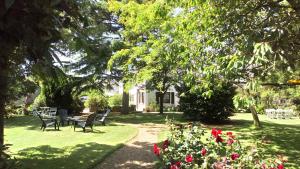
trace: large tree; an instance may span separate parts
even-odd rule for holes
[[[180,49],[176,46],[171,46],[172,44],[171,30],[167,23],[172,17],[167,11],[169,10],[164,8],[163,4],[149,2],[144,4],[142,3],[131,1],[127,3],[125,2],[110,1],[109,6],[110,10],[114,12],[118,18],[119,23],[125,28],[121,30],[122,39],[125,44],[124,48],[116,52],[112,58],[111,62],[122,60],[122,69],[124,72],[123,78],[130,84],[146,83],[146,88],[152,90],[154,89],[158,91],[159,98],[160,112],[162,115],[163,111],[163,99],[170,86],[174,84],[177,78],[176,68],[178,63],[178,58],[177,54]]]
[[[300,36],[299,27],[300,22],[299,17],[299,2],[292,0],[283,1],[281,0],[268,0],[264,1],[256,0],[251,1],[243,0],[200,1],[186,0],[178,1],[162,0],[160,1],[133,1],[120,3],[113,0],[112,10],[116,12],[120,17],[119,21],[125,25],[125,29],[123,34],[125,41],[129,43],[129,49],[121,51],[117,55],[130,56],[127,65],[136,65],[140,69],[147,67],[149,68],[144,75],[153,75],[156,69],[154,66],[148,67],[149,60],[153,62],[153,55],[168,52],[169,46],[176,51],[176,55],[172,55],[172,60],[176,60],[176,67],[181,70],[179,74],[183,73],[182,78],[186,83],[192,85],[192,90],[198,88],[202,88],[203,94],[208,97],[213,93],[212,88],[224,82],[231,82],[243,87],[245,93],[252,99],[255,92],[255,87],[259,79],[278,70],[282,70],[295,71],[299,66],[299,40]],[[255,109],[255,105],[249,105],[253,116],[255,126],[260,126],[259,120]],[[162,41],[165,37],[166,42]],[[240,85],[244,83],[248,83],[245,85]]]
[[[0,145],[3,145],[3,125],[4,105],[8,96],[8,78],[10,68],[22,64],[27,66],[30,73],[32,66],[39,65],[40,69],[39,72],[47,72],[48,68],[46,67],[51,67],[56,62],[60,62],[58,57],[70,48],[71,48],[71,44],[78,45],[80,44],[86,52],[91,51],[97,53],[92,50],[98,51],[100,47],[96,48],[95,42],[90,45],[82,45],[82,42],[88,43],[93,40],[96,41],[99,39],[92,39],[93,37],[89,35],[99,31],[100,27],[93,29],[91,23],[103,23],[104,21],[100,19],[96,22],[95,18],[91,17],[93,12],[95,17],[97,13],[101,16],[98,12],[101,11],[99,2],[82,0],[77,1],[71,0],[60,0],[50,1],[30,0],[26,1],[20,0],[1,0],[0,3],[0,64],[0,122]],[[71,43],[70,39],[76,41],[76,43]]]

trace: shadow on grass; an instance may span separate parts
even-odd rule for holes
[[[145,123],[166,124],[166,118],[171,119],[173,119],[180,122],[184,122],[185,121],[182,117],[182,114],[174,113],[165,113],[161,115],[162,114],[156,113],[129,113],[131,114],[123,115],[113,115],[109,117],[109,120],[113,122],[122,123],[140,124]]]
[[[23,127],[27,127],[25,128],[29,130],[34,130],[39,129],[41,125],[41,121],[38,117],[30,116],[15,116],[7,119],[5,119],[5,128]]]
[[[117,148],[122,146],[121,144],[114,146],[107,145],[92,142],[84,144],[80,144],[71,147],[57,148],[46,145],[36,147],[32,147],[24,149],[19,151],[18,156],[19,161],[20,159],[21,165],[21,169],[32,169],[36,168],[51,169],[69,169],[73,168],[80,169],[85,169],[90,168],[96,166],[105,155],[110,153]]]

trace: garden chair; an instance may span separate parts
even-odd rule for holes
[[[97,114],[95,113],[93,113],[89,115],[88,116],[86,120],[78,120],[74,121],[74,132],[77,125],[81,127],[81,129],[82,127],[84,132],[85,132],[86,127],[90,127],[93,132],[93,127],[95,119]]]
[[[54,126],[55,131],[57,126],[58,130],[59,130],[59,126],[57,122],[56,118],[45,118],[41,116],[43,115],[39,114],[38,115],[39,119],[40,117],[41,123],[42,121],[41,127],[40,129],[44,131],[48,126]]]
[[[57,112],[57,107],[51,107],[48,112],[49,116],[56,116]]]
[[[105,125],[105,122],[106,118],[111,111],[111,109],[107,109],[104,114],[97,114],[96,121],[97,122],[99,122],[103,125]]]
[[[68,111],[65,109],[60,109],[58,110],[59,120],[59,127],[61,124],[63,127],[66,121],[69,126]]]

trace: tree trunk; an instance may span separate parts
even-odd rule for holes
[[[254,106],[255,105],[251,105],[249,108],[251,112],[253,118],[254,124],[254,125],[256,128],[260,128],[261,126],[261,124],[258,117],[257,112]]]
[[[128,92],[126,92],[123,88],[122,106],[122,112],[120,113],[124,114],[128,114],[129,112],[129,96]]]
[[[0,145],[1,147],[4,143],[4,122],[5,108],[5,104],[7,93],[7,87],[8,79],[7,75],[8,63],[8,57],[7,59],[6,55],[1,55],[0,53]]]
[[[159,95],[159,108],[160,114],[163,114],[163,101],[165,93],[160,92]]]

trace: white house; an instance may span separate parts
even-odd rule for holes
[[[136,105],[136,110],[139,111],[145,111],[147,107],[151,104],[159,104],[159,102],[158,91],[154,90],[147,90],[146,85],[139,85],[134,87],[129,90],[129,104],[132,105]],[[173,86],[171,87],[170,87],[164,97],[163,101],[164,107],[177,107],[179,103],[179,100],[178,93]]]
[[[159,100],[158,93],[156,90],[151,90],[147,89],[145,84],[140,84],[142,85],[137,85],[133,87],[129,90],[129,105],[135,105],[136,107],[136,111],[145,111],[147,107],[151,105],[152,104],[159,104]],[[173,85],[168,90],[164,97],[164,107],[177,107],[179,104],[179,98],[178,93]],[[115,94],[122,94],[123,92],[123,84],[121,83],[120,82],[119,86],[115,86],[114,85],[113,90],[107,91],[105,93],[110,96],[114,95]]]

